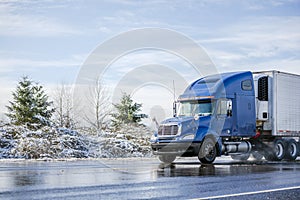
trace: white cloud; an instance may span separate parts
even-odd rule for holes
[[[79,67],[83,60],[79,60],[75,58],[66,59],[58,60],[38,60],[26,59],[6,58],[0,58],[0,74],[3,73],[18,71],[32,71],[41,70],[41,66],[43,68],[48,68],[75,67]]]
[[[14,68],[23,67],[28,66],[29,68],[42,67],[60,67],[73,66],[78,65],[78,63],[71,60],[49,60],[51,61],[43,60],[38,60],[20,59],[15,59],[11,58],[13,59],[1,59],[0,62],[2,66],[7,67],[11,66]]]
[[[299,49],[300,35],[300,26],[296,25],[300,23],[300,17],[252,17],[244,20],[236,24],[230,26],[226,26],[215,38],[209,38],[206,40],[202,40],[202,42],[207,43],[217,43],[221,45],[225,43],[237,46],[249,46],[258,47],[263,46],[278,45],[281,49],[286,50],[295,50]]]
[[[251,67],[254,68],[252,69],[257,71],[264,70],[275,70],[292,73],[296,74],[300,74],[300,67],[299,69],[300,63],[300,59],[274,59],[259,63],[255,66]]]
[[[181,58],[168,52],[161,50],[143,50],[134,52],[124,56],[115,61],[105,72],[105,79],[109,79],[110,83],[119,81],[123,76],[132,71],[136,68],[141,66],[150,65],[160,65],[165,66],[173,70],[182,75],[186,79],[191,81],[198,75],[197,72],[191,65]],[[159,68],[157,72],[159,74]]]
[[[5,36],[39,36],[43,37],[48,36],[59,36],[72,35],[76,34],[77,35],[83,33],[81,31],[61,22],[57,19],[52,19],[48,17],[43,16],[36,13],[34,14],[23,13],[20,7],[22,6],[17,3],[10,2],[6,3],[1,2],[0,5],[0,35]]]
[[[257,71],[263,68],[266,69],[275,69],[279,70],[283,67],[290,72],[299,73],[299,71],[296,63],[299,63],[300,59],[299,55],[300,49],[300,26],[297,25],[300,23],[300,17],[249,17],[243,21],[226,27],[213,37],[199,41],[199,43],[204,45],[208,51],[208,53],[221,71],[246,70],[252,69]]]

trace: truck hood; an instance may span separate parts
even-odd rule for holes
[[[178,117],[170,118],[165,120],[160,124],[165,125],[176,125],[181,126],[181,135],[192,133],[195,134],[198,132],[202,132],[203,129],[208,129],[208,128],[210,125],[211,120],[211,116],[199,116],[199,119],[195,120],[194,117]]]
[[[209,116],[199,116],[199,119],[197,120],[194,119],[194,117],[190,116],[177,117],[169,118],[161,122],[161,124],[179,124],[187,122],[190,122],[194,120],[195,121],[204,121],[202,120],[206,121],[205,119],[209,118],[210,120],[211,116],[212,115],[207,115]]]
[[[174,118],[169,118],[161,122],[161,124],[170,124],[179,125],[186,122],[190,122],[195,119],[193,118],[195,117],[172,117]]]

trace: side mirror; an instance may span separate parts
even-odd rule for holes
[[[175,100],[173,103],[173,117],[176,117],[177,115],[177,103]]]
[[[232,116],[232,102],[233,101],[229,100],[227,102],[227,116]]]
[[[227,111],[227,116],[232,116],[232,111],[230,110]]]

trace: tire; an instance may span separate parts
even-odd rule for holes
[[[266,152],[265,155],[266,160],[271,161],[280,161],[285,157],[286,151],[286,145],[284,140],[278,139],[280,140],[276,140],[273,144],[272,147],[269,152]]]
[[[264,156],[264,155],[257,151],[253,151],[252,154],[253,158],[258,161],[262,160]]]
[[[209,164],[213,163],[216,158],[217,154],[216,142],[211,138],[205,138],[200,148],[200,150],[198,154],[198,159],[199,159],[201,163],[205,164]]]
[[[231,155],[231,157],[233,160],[244,161],[248,160],[248,159],[250,156],[250,154],[248,153],[244,154]]]
[[[298,155],[298,143],[293,139],[292,139],[287,142],[287,146],[286,150],[285,159],[292,161],[296,159]]]
[[[169,164],[173,162],[176,158],[176,156],[174,155],[161,155],[160,157],[159,155],[159,160],[164,163]]]

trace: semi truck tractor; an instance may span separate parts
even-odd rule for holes
[[[269,161],[274,161],[287,160],[292,161],[296,159],[299,154],[300,140],[300,75],[276,71],[271,71],[253,72],[248,71],[244,72],[231,72],[207,76],[199,79],[190,84],[174,104],[174,116],[161,122],[158,129],[151,138],[151,147],[154,155],[158,155],[160,160],[165,163],[172,163],[178,157],[188,157],[197,156],[201,163],[209,164],[213,163],[216,157],[223,155],[228,155],[235,159],[242,160],[246,160],[251,156],[258,160],[264,158]]]

